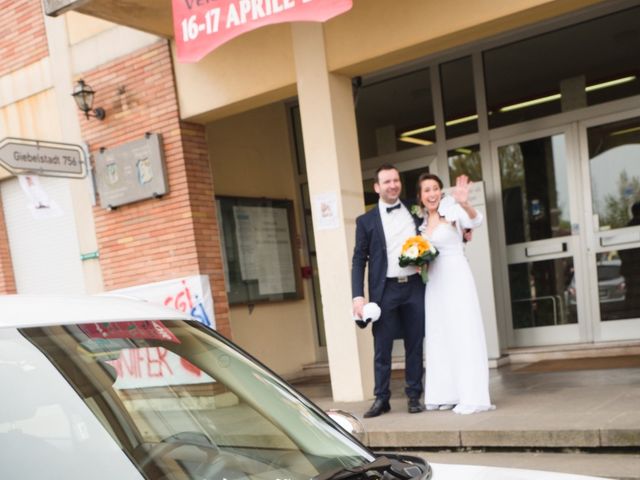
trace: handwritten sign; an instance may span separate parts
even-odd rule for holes
[[[176,309],[193,317],[205,325],[215,329],[215,324],[212,295],[208,275],[195,275],[189,277],[179,278],[166,281],[142,285],[112,291],[108,293],[129,295]]]
[[[122,349],[118,358],[107,362],[115,369],[117,377],[114,387],[118,389],[161,387],[168,385],[182,385],[212,383],[216,382],[210,376],[180,356],[162,347],[147,347],[141,348]]]
[[[287,22],[307,21],[324,22],[352,8],[352,0],[172,0],[173,11],[174,33],[176,43],[178,60],[182,62],[196,62],[222,44],[246,32],[271,24]]]

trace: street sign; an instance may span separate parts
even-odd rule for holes
[[[85,151],[78,145],[6,137],[0,143],[0,165],[15,175],[22,174],[35,174],[43,176],[74,178],[82,178],[87,175]]]

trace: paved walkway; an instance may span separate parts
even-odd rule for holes
[[[332,401],[328,377],[293,383],[299,390],[324,409],[337,408],[349,411],[362,420],[365,430],[362,442],[374,448],[564,448],[596,449],[614,448],[640,452],[640,368],[607,368],[565,371],[551,371],[541,361],[539,369],[535,365],[513,365],[491,370],[490,391],[496,410],[467,416],[457,415],[450,411],[407,414],[403,387],[403,371],[396,371],[392,380],[391,411],[376,418],[362,419],[362,413],[370,407],[371,401],[346,403]]]

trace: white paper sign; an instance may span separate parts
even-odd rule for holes
[[[339,221],[338,200],[335,192],[328,192],[320,194],[314,195],[313,200],[314,215],[313,216],[315,223],[315,229],[320,230],[326,230],[337,229],[339,226]]]
[[[115,389],[125,389],[155,387],[169,385],[186,385],[193,384],[214,383],[213,379],[200,369],[173,352],[161,347],[121,349],[119,358],[107,362],[116,370],[117,377],[114,385]]]
[[[169,307],[190,315],[205,325],[215,329],[215,319],[209,277],[205,275],[196,275],[187,277],[110,291],[109,293],[127,295],[143,299]]]
[[[38,175],[18,175],[19,183],[28,200],[28,208],[35,219],[54,218],[62,216],[63,212],[57,203],[52,199],[48,195],[42,187]]]

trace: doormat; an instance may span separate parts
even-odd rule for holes
[[[546,360],[528,364],[520,368],[514,368],[512,372],[519,373],[540,373],[566,371],[583,370],[613,369],[622,368],[640,368],[640,355],[629,355],[625,356],[618,356],[590,358],[563,359],[557,360]]]

